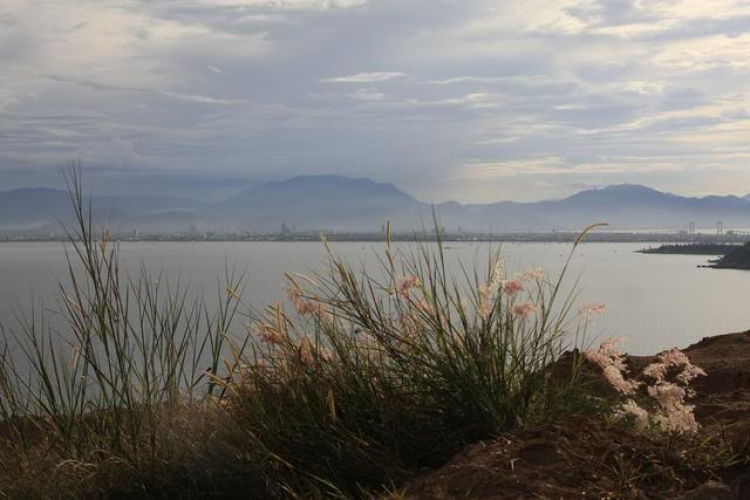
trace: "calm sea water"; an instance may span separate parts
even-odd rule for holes
[[[606,302],[607,313],[593,325],[594,333],[602,337],[622,336],[627,338],[626,349],[633,353],[647,353],[675,346],[685,346],[705,336],[750,329],[750,313],[746,300],[750,292],[750,272],[697,268],[708,259],[703,256],[649,255],[636,254],[639,244],[592,243],[581,245],[576,251],[571,265],[570,282],[580,275],[580,302]],[[322,245],[315,243],[248,242],[244,243],[170,243],[126,243],[121,246],[124,268],[135,273],[143,262],[150,271],[173,283],[179,277],[200,293],[216,295],[218,279],[223,276],[227,265],[246,272],[244,299],[259,307],[283,297],[283,272],[311,273],[324,267],[325,253]],[[0,323],[12,324],[18,307],[28,310],[31,300],[53,309],[60,294],[56,283],[67,281],[67,266],[63,245],[59,243],[0,243]],[[559,272],[571,247],[567,244],[505,244],[501,247],[509,272],[529,267],[543,267],[551,276]],[[475,262],[486,262],[489,244],[447,243],[447,256],[452,270],[459,275],[461,263],[469,267]],[[338,243],[333,246],[338,254],[356,266],[374,267],[381,244],[363,243]],[[407,251],[410,245],[401,245]]]

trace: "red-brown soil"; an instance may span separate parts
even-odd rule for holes
[[[493,440],[470,446],[444,466],[417,479],[408,488],[406,497],[417,499],[581,498],[633,498],[750,499],[750,336],[748,332],[706,338],[684,350],[694,364],[703,368],[708,375],[692,381],[697,394],[691,401],[701,428],[697,436],[677,439],[661,435],[642,435],[619,424],[608,422],[600,416],[572,416],[531,429],[513,432]],[[632,356],[628,360],[631,371],[637,373],[655,358]]]

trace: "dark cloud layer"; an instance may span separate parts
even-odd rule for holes
[[[0,188],[59,183],[58,169],[70,160],[83,160],[96,187],[111,191],[162,191],[172,178],[175,186],[211,184],[210,197],[237,185],[300,174],[339,173],[393,182],[425,200],[487,201],[505,198],[528,199],[562,196],[582,187],[620,182],[638,182],[688,194],[750,192],[750,112],[750,3],[738,0],[673,0],[669,1],[585,0],[502,2],[492,0],[42,0],[4,0],[0,11]]]

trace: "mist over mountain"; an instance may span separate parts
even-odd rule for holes
[[[151,195],[121,196],[97,196],[85,197],[83,201],[86,207],[91,206],[97,223],[111,225],[115,230],[128,231],[139,229],[150,231],[182,231],[196,222],[196,211],[206,205],[193,199]],[[38,234],[60,231],[63,226],[73,226],[74,218],[71,196],[67,191],[47,188],[24,188],[10,191],[0,192],[0,232],[12,233],[16,232]]]
[[[714,226],[719,219],[729,226],[747,227],[750,222],[750,202],[734,196],[712,196],[701,198],[685,197],[658,191],[644,186],[623,184],[580,192],[565,199],[532,203],[501,203],[475,207],[476,215],[482,218],[482,224],[512,230],[578,229],[594,222],[607,222],[615,228],[640,229],[670,229],[687,226],[691,221],[700,226]]]
[[[139,196],[94,196],[88,199],[99,222],[107,222],[119,231],[164,232],[210,231],[229,232],[261,232],[278,231],[283,224],[295,231],[333,230],[338,231],[375,232],[389,219],[397,230],[418,230],[431,224],[433,206],[418,200],[389,183],[379,183],[368,179],[323,175],[297,177],[250,187],[217,203],[206,203],[187,198],[149,195]],[[691,222],[708,227],[721,220],[726,227],[750,227],[750,198],[731,196],[684,197],[639,185],[622,184],[582,191],[565,199],[523,203],[508,201],[487,204],[465,204],[446,202],[434,206],[443,226],[450,231],[531,231],[576,230],[596,222],[608,222],[614,229],[671,229],[685,227]],[[42,188],[27,188],[0,193],[0,232],[21,231],[50,232],[69,222],[72,214],[69,195],[66,191]]]
[[[323,208],[345,203],[358,204],[362,206],[379,205],[391,203],[416,203],[415,199],[389,183],[378,183],[366,178],[350,178],[333,175],[323,175],[321,176],[301,176],[278,182],[272,182],[252,187],[218,204],[225,207],[250,207],[283,199],[293,203],[304,203]]]
[[[332,175],[318,176],[302,176],[252,187],[213,206],[204,212],[210,226],[224,229],[257,230],[265,231],[278,229],[283,222],[296,230],[309,230],[318,229],[374,231],[387,220],[403,220],[413,222],[421,203],[391,184],[379,183],[363,178],[355,179]]]

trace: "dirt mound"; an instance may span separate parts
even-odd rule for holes
[[[408,498],[435,499],[578,498],[717,498],[750,498],[750,471],[746,458],[750,456],[750,331],[741,333],[706,338],[684,350],[695,364],[708,372],[692,384],[698,393],[691,403],[696,405],[695,414],[702,427],[696,437],[672,440],[641,435],[615,424],[605,422],[601,417],[573,417],[533,429],[510,433],[495,440],[473,444],[440,469],[418,478],[408,489]],[[628,359],[632,372],[637,373],[655,358],[633,356]]]
[[[707,373],[707,377],[699,377],[693,384],[700,396],[710,396],[740,391],[738,395],[745,394],[750,388],[750,331],[747,332],[709,337],[705,338],[699,342],[688,347],[684,352],[690,357],[692,362],[704,368]]]
[[[564,422],[549,425],[533,430],[509,434],[494,441],[472,445],[442,468],[418,479],[408,490],[409,498],[436,499],[586,498],[615,498],[656,499],[679,498],[708,484],[722,485],[727,492],[733,479],[742,473],[741,469],[727,470],[705,458],[712,456],[718,459],[718,436],[712,436],[706,444],[696,440],[680,443],[663,443],[590,418],[572,418]]]
[[[697,392],[691,403],[696,405],[695,413],[699,422],[705,426],[716,425],[731,425],[750,417],[750,331],[739,333],[706,337],[699,342],[687,347],[684,351],[690,358],[692,363],[704,369],[708,375],[694,380],[691,385]],[[654,360],[650,357],[630,357],[635,372]]]

